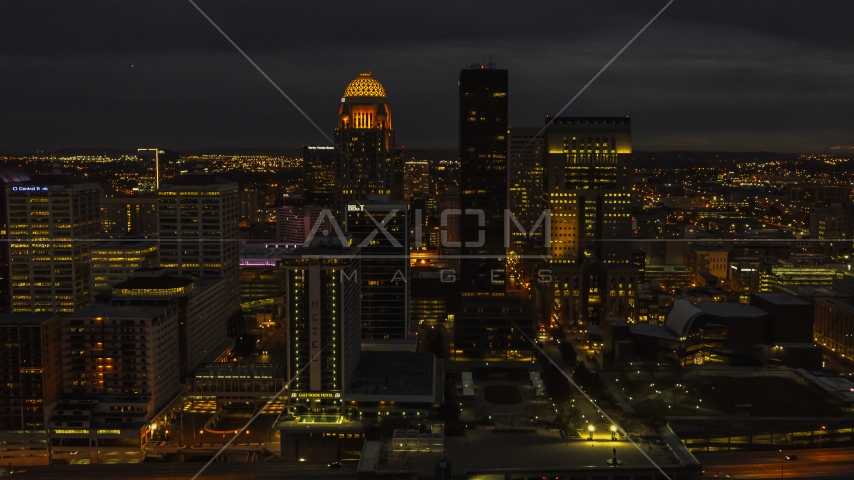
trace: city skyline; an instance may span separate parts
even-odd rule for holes
[[[74,478],[325,478],[631,480],[697,480],[705,478],[810,478],[854,475],[854,149],[846,144],[851,108],[846,5],[759,1],[661,0],[526,3],[498,1],[410,5],[390,2],[286,4],[193,0],[116,6],[95,0],[52,7],[11,4],[0,18],[0,90],[9,97],[0,125],[0,476],[23,473]],[[35,153],[11,153],[34,142],[41,145]]]
[[[175,149],[286,147],[323,143],[323,138],[286,102],[186,3],[154,3],[117,12],[107,8],[58,6],[60,15],[42,16],[38,6],[13,5],[2,21],[4,67],[17,71],[0,82],[9,99],[0,141],[8,153],[49,151],[65,147],[126,148],[154,142]],[[371,71],[386,86],[395,107],[399,146],[446,148],[454,146],[456,71],[470,64],[493,61],[509,71],[514,98],[509,107],[510,126],[541,125],[546,114],[554,114],[664,2],[549,5],[550,16],[524,6],[468,4],[461,13],[478,14],[483,20],[470,25],[442,18],[440,8],[405,9],[388,4],[378,8],[392,42],[378,42],[377,31],[350,42],[359,55],[345,55],[337,49],[345,19],[334,12],[321,18],[311,7],[264,4],[242,12],[219,2],[200,5],[326,131],[332,129],[340,84],[361,71]],[[832,153],[829,147],[854,145],[844,126],[851,121],[851,94],[844,80],[850,70],[844,11],[852,7],[842,2],[802,10],[796,2],[754,2],[749,5],[676,2],[565,114],[573,116],[632,116],[640,150],[715,150]],[[317,37],[309,34],[321,26],[333,35]],[[561,18],[583,19],[567,29]]]

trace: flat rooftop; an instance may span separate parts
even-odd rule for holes
[[[436,368],[436,360],[434,354],[398,351],[362,351],[354,378],[349,383],[345,391],[345,397],[364,395],[370,395],[394,397],[405,396],[433,396],[435,384],[434,372]]]
[[[780,293],[754,293],[753,296],[775,305],[786,306],[798,306],[811,305],[809,302],[791,295]]]
[[[186,287],[196,282],[192,279],[167,275],[161,275],[157,276],[134,276],[111,287],[115,290],[159,289],[158,290],[164,289],[179,288]]]
[[[107,241],[101,242],[93,245],[90,249],[94,252],[109,251],[117,251],[140,250],[147,248],[157,246],[156,242],[148,240],[141,240],[137,239],[129,240],[120,240]]]
[[[0,325],[39,325],[50,319],[60,316],[60,314],[52,313],[11,313],[7,314],[0,314]]]
[[[70,314],[66,314],[65,318],[87,318],[96,316],[101,317],[130,318],[154,318],[175,307],[172,306],[116,306],[108,304],[102,304],[96,303],[81,308]]]
[[[778,285],[773,285],[771,289],[777,290],[799,296],[822,297],[842,297],[847,298],[851,296],[828,288],[822,287],[803,285],[788,285],[784,286]]]
[[[276,363],[224,363],[220,362],[199,366],[192,375],[193,378],[253,379],[280,379],[284,378],[284,373],[285,365]]]
[[[769,314],[758,307],[736,303],[727,303],[723,302],[705,303],[701,303],[694,305],[706,314],[721,317],[761,317]]]

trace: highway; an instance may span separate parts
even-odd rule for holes
[[[829,449],[792,450],[755,452],[733,452],[699,453],[695,455],[703,465],[707,477],[711,477],[717,472],[729,474],[731,479],[788,478],[834,476],[854,478],[854,448],[835,448]],[[785,460],[785,455],[797,455],[798,459],[790,461]]]
[[[34,467],[26,467],[27,475],[20,478],[33,480],[40,479],[77,479],[86,480],[95,478],[128,480],[177,479],[190,480],[205,464],[201,462],[184,463],[172,462],[170,463],[149,463],[125,465],[58,465]],[[316,480],[332,480],[355,479],[356,464],[347,464],[341,469],[330,469],[323,465],[284,465],[277,461],[260,463],[214,463],[199,476],[199,480],[238,480],[247,478],[258,479],[309,478]]]

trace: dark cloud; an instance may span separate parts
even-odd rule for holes
[[[198,4],[324,129],[333,129],[338,98],[349,80],[360,71],[372,70],[391,96],[399,142],[409,146],[456,146],[456,82],[460,67],[492,58],[510,73],[511,125],[541,125],[546,114],[555,113],[664,5],[665,1],[587,2],[438,1],[419,3],[394,1],[232,2],[198,0]],[[0,150],[47,150],[70,146],[129,148],[148,143],[175,149],[210,147],[289,147],[325,141],[187,1],[114,2],[105,0],[84,2],[3,2],[0,6],[0,91],[4,114],[0,120]],[[854,143],[854,91],[848,86],[854,73],[854,41],[849,25],[854,5],[848,2],[678,0],[564,113],[568,115],[632,115],[636,149],[699,148],[741,150],[813,151]]]

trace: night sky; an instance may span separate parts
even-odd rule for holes
[[[399,146],[448,148],[457,147],[457,80],[460,69],[470,63],[492,61],[510,70],[510,125],[541,126],[545,115],[558,111],[667,1],[408,1],[196,1],[331,137],[341,93],[359,71],[372,71],[389,94]],[[217,148],[287,148],[326,141],[186,0],[4,1],[0,5],[0,153],[46,151],[67,147],[130,148],[153,145],[174,150]],[[760,1],[677,0],[563,115],[631,115],[636,150],[763,150],[783,152],[833,152],[832,146],[854,145],[854,1]]]

